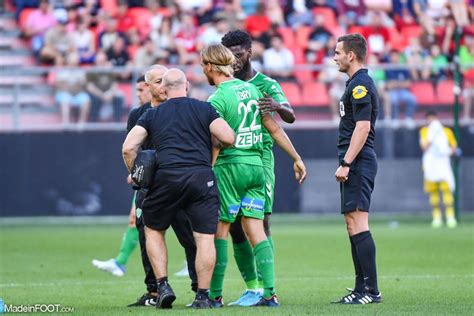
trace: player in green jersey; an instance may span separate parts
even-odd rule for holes
[[[239,30],[235,30],[227,33],[222,39],[222,44],[230,49],[236,59],[233,68],[235,77],[252,84],[265,96],[259,99],[259,105],[261,113],[270,113],[272,116],[276,111],[284,121],[292,124],[295,120],[294,112],[277,81],[259,72],[252,68],[250,60],[252,55],[251,38],[245,31]],[[253,289],[254,280],[248,280],[249,271],[253,270],[255,265],[251,247],[238,220],[231,225],[230,233],[233,241],[234,256],[240,271],[246,280],[247,288],[238,300],[229,304],[230,305],[251,306],[255,301],[259,300],[260,292]],[[265,189],[265,195],[264,226],[267,237],[274,252],[274,246],[270,228],[270,217],[273,206],[275,181],[273,149],[273,140],[267,130],[263,128],[263,154],[262,158],[266,180]],[[257,288],[262,288],[260,284]]]
[[[214,167],[221,199],[220,217],[215,241],[217,256],[216,264],[211,283],[210,297],[213,301],[213,307],[222,307],[222,287],[227,261],[227,238],[231,223],[241,216],[242,226],[249,239],[258,269],[262,275],[263,289],[263,297],[253,306],[279,306],[275,291],[273,251],[265,233],[263,225],[265,198],[265,177],[262,159],[263,151],[263,144],[262,125],[266,128],[279,146],[293,158],[296,179],[302,183],[306,176],[305,166],[285,133],[269,114],[261,115],[259,109],[258,100],[263,96],[255,86],[246,82],[233,78],[233,70],[232,65],[235,59],[231,51],[220,44],[214,44],[204,48],[201,53],[201,64],[210,84],[217,86],[217,91],[208,99],[221,116],[234,130],[236,134],[236,141],[233,147],[222,149],[218,154]],[[254,270],[250,272],[257,287],[256,269],[254,265]]]

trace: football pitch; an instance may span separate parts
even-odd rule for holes
[[[227,307],[221,309],[196,311],[187,309],[185,305],[193,300],[189,278],[176,277],[172,274],[181,269],[184,261],[184,254],[172,231],[168,231],[170,283],[178,296],[172,310],[156,310],[150,307],[130,308],[124,307],[144,293],[143,274],[138,247],[131,257],[124,277],[115,277],[94,268],[90,261],[95,258],[103,260],[116,256],[127,221],[123,216],[123,224],[86,223],[76,224],[69,223],[55,224],[34,221],[15,223],[0,221],[0,298],[8,305],[58,304],[74,308],[74,315],[136,315],[147,314],[186,315],[238,315],[245,314],[302,315],[405,314],[435,315],[439,314],[474,315],[474,217],[465,215],[457,229],[433,229],[429,226],[430,218],[375,217],[371,222],[371,230],[376,242],[379,280],[379,286],[384,297],[384,303],[361,306],[330,305],[330,301],[346,294],[345,287],[353,287],[353,270],[348,239],[342,217],[310,217],[274,215],[272,227],[276,250],[276,281],[281,307],[276,309]],[[244,289],[244,284],[240,277],[232,255],[232,247],[229,247],[229,264],[224,285],[224,301],[228,303],[238,298]]]

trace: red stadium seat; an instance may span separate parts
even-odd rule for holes
[[[417,104],[421,106],[429,106],[436,105],[437,101],[435,95],[433,86],[431,82],[415,82],[411,84],[411,89],[412,93],[416,96]]]
[[[326,87],[323,83],[319,82],[308,82],[303,85],[302,90],[302,103],[307,106],[324,107],[329,106],[330,102],[328,92]]]
[[[437,99],[439,104],[444,105],[453,105],[455,101],[454,90],[454,81],[450,80],[444,80],[439,82],[436,89],[436,93]]]
[[[279,27],[278,30],[278,32],[283,38],[284,43],[286,47],[293,47],[295,44],[295,36],[292,28],[288,27]]]
[[[280,84],[283,91],[286,97],[292,106],[298,106],[302,105],[301,93],[299,88],[297,84],[292,82],[281,82]]]
[[[361,26],[354,25],[350,27],[348,31],[349,34],[361,34],[361,36],[364,32],[364,28],[365,27]]]
[[[308,45],[309,34],[310,35],[312,31],[312,28],[309,26],[300,26],[296,31],[296,43],[298,47],[302,49],[306,49]]]
[[[419,38],[423,32],[423,30],[421,26],[417,25],[413,25],[411,26],[406,26],[401,29],[401,36],[405,39],[406,43],[409,43],[412,38]]]
[[[128,11],[129,15],[131,16],[134,22],[134,24],[137,28],[141,35],[145,37],[149,34],[151,30],[150,21],[152,17],[152,13],[146,8],[140,7],[133,7],[135,8],[130,8]]]
[[[306,62],[306,58],[304,53],[302,49],[298,47],[291,47],[289,48],[293,55],[295,64],[305,64]]]
[[[294,73],[295,78],[296,78],[299,83],[304,83],[315,80],[314,79],[314,75],[313,71],[309,70],[295,70]]]
[[[338,25],[335,13],[333,10],[327,7],[317,7],[312,9],[312,11],[314,15],[319,14],[324,16],[325,20],[325,26],[329,29],[333,28],[334,27]]]
[[[19,22],[18,22],[20,30],[24,31],[27,20],[30,14],[37,9],[31,8],[24,8],[21,12],[19,18]]]
[[[389,32],[390,38],[390,42],[393,50],[394,49],[400,51],[404,50],[407,44],[408,43],[406,38],[405,38],[399,33],[395,27],[391,27],[393,28],[387,28]]]

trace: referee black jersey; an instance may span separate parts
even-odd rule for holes
[[[357,121],[371,121],[371,126],[370,131],[364,147],[374,148],[375,125],[379,107],[379,99],[376,87],[372,79],[369,77],[367,69],[362,68],[355,73],[346,83],[345,91],[339,103],[339,109],[341,118],[339,126],[339,131],[338,148],[339,152],[345,152],[349,146]]]

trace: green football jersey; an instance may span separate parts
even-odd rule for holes
[[[257,72],[254,77],[247,81],[248,82],[256,86],[263,96],[266,93],[273,98],[276,102],[281,103],[289,103],[283,92],[278,82],[275,80],[259,72]],[[271,136],[267,130],[263,127],[263,147],[264,145],[263,160],[264,166],[273,168],[274,162],[272,150],[273,146],[273,140]]]
[[[208,100],[214,107],[220,115],[230,126],[234,131],[236,135],[236,140],[234,146],[221,149],[216,165],[227,163],[243,163],[262,166],[263,145],[261,116],[258,105],[258,99],[263,96],[258,89],[253,85],[238,79],[232,79],[221,83],[213,95],[210,96]]]

